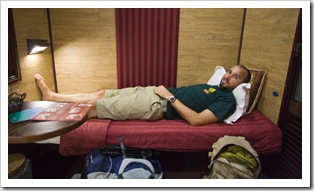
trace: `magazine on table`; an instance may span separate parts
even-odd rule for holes
[[[54,103],[47,105],[49,106],[41,107],[36,107],[16,112],[9,114],[9,118],[11,122],[16,123],[17,123],[29,120],[38,121],[79,121],[83,119],[87,114],[91,107],[91,104],[74,103],[60,102],[52,102]]]
[[[90,108],[91,108],[91,104],[74,103],[56,102],[56,103],[49,106],[42,111],[38,113],[38,114],[31,118],[31,120],[41,120],[46,121],[44,120],[64,121],[79,121],[83,119],[87,114]]]

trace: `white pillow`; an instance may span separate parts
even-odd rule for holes
[[[241,117],[244,115],[248,107],[249,102],[249,98],[251,83],[243,83],[239,85],[233,90],[234,97],[235,95],[236,103],[237,103],[235,112],[230,116],[224,120],[225,123],[230,124],[234,123],[235,122]],[[212,85],[219,85],[220,82],[222,77],[226,72],[224,68],[222,66],[218,66],[215,68],[215,72],[212,76],[207,83],[207,84]]]
[[[216,66],[215,71],[215,72],[211,77],[207,83],[207,84],[212,85],[219,85],[222,77],[226,72],[224,68],[225,67],[220,66]]]

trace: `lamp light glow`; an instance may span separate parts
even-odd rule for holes
[[[49,45],[48,41],[46,40],[41,40],[27,39],[27,42],[28,54],[35,54],[43,52]]]

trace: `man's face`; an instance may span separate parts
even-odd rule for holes
[[[228,71],[224,74],[222,78],[219,86],[221,87],[219,88],[225,89],[231,91],[244,81],[244,80],[246,77],[248,75],[246,70],[241,67],[237,65],[235,65]]]

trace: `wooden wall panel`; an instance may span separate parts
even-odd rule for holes
[[[27,53],[27,48],[26,39],[44,39],[49,40],[48,23],[47,18],[47,14],[46,9],[30,9],[14,8],[13,11],[14,22],[16,34],[18,50],[22,80],[22,81],[15,83],[9,85],[8,89],[8,93],[15,92],[23,93],[27,93],[26,101],[41,100],[41,94],[35,83],[34,78],[34,74],[39,73],[45,77],[48,87],[53,90],[55,89],[53,77],[52,63],[51,52],[50,48],[46,49],[43,54],[29,55]]]
[[[177,81],[177,87],[199,83],[206,83],[213,73],[216,66],[221,65],[227,69],[237,63],[238,53],[242,23],[243,13],[244,9],[180,9],[179,45]]]
[[[50,12],[51,16],[52,34],[54,43],[55,61],[57,77],[58,89],[60,93],[73,93],[90,92],[102,89],[117,88],[116,53],[115,20],[114,9],[51,9]]]
[[[252,69],[262,69],[267,71],[265,83],[261,97],[259,101],[257,109],[260,111],[276,124],[278,119],[286,78],[296,27],[299,11],[299,9],[247,9],[241,57],[240,63]],[[278,97],[273,96],[273,92],[278,92]]]

